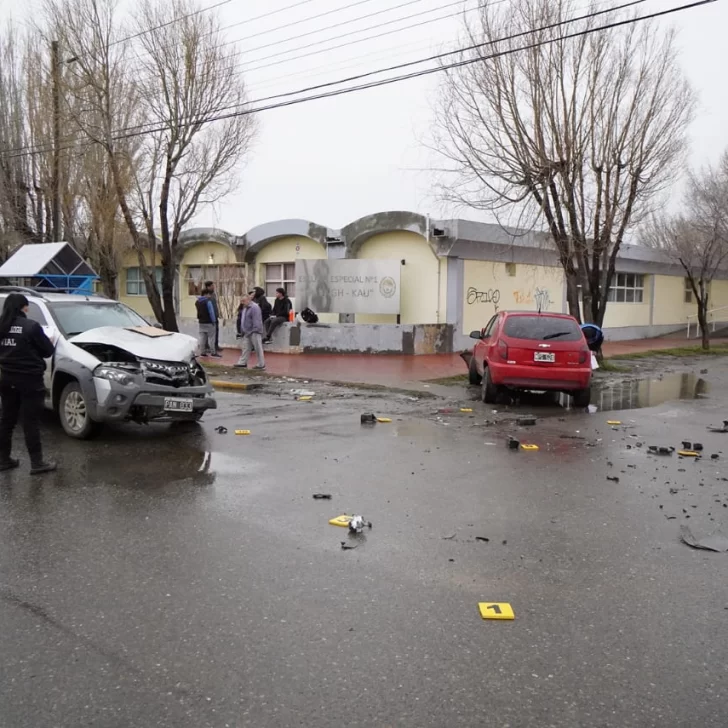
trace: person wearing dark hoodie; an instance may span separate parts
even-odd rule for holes
[[[264,324],[272,316],[272,307],[267,298],[264,290],[260,287],[255,287],[251,293],[253,300],[259,307],[261,311],[262,320]]]
[[[196,301],[197,318],[199,326],[199,346],[201,356],[212,356],[219,357],[215,349],[215,341],[217,317],[214,303],[212,299],[212,293],[209,289],[205,289],[203,293]]]
[[[6,299],[0,319],[0,398],[2,409],[0,416],[0,472],[18,468],[19,461],[11,457],[13,433],[18,420],[22,417],[26,445],[31,463],[31,475],[55,471],[56,463],[44,461],[39,425],[44,405],[45,394],[44,377],[46,366],[45,360],[54,355],[54,345],[46,335],[40,324],[27,318],[29,300],[21,293],[10,293]]]

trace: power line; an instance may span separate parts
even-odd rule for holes
[[[690,3],[640,16],[618,21],[521,46],[517,48],[511,48],[488,55],[482,55],[435,67],[342,89],[338,89],[323,93],[219,115],[209,119],[201,120],[197,118],[182,122],[182,126],[212,122],[305,103],[387,85],[498,58],[560,42],[649,20],[667,16],[680,12],[715,3],[718,0],[698,0]],[[612,12],[645,2],[647,0],[635,0],[612,9],[592,13],[502,38],[477,44],[419,61],[402,65],[411,65],[450,55],[465,53],[487,46],[505,42],[526,35],[540,32]],[[158,126],[157,128],[140,131],[131,131],[134,127],[118,130],[112,141],[130,138],[166,130],[167,126]],[[340,81],[278,95],[258,100],[251,103],[260,103],[264,101],[307,92],[321,87],[344,83],[346,79]],[[398,67],[392,67],[367,74],[363,74],[359,77],[386,72]],[[36,150],[24,153],[37,153],[43,150]]]
[[[242,55],[274,46],[283,44],[288,42],[320,33],[384,14],[388,13],[401,8],[423,2],[425,0],[409,0],[399,4],[354,18],[343,21],[327,26],[319,28],[264,45],[246,49]],[[246,41],[274,31],[281,30],[299,24],[315,18],[308,18],[303,21],[293,22],[266,32],[232,40],[222,44],[223,46]],[[343,7],[341,10],[361,4],[361,2]],[[371,0],[361,0],[368,3]],[[467,0],[457,0],[464,3]]]
[[[272,85],[276,85],[276,81],[286,80],[299,76],[312,74],[321,76],[315,72],[323,69],[330,70],[332,63],[328,64],[291,74],[287,74],[275,77],[271,79],[266,79],[251,85],[246,85],[246,89],[257,88],[265,88]],[[404,45],[398,45],[395,49],[391,48],[384,52],[386,58],[392,56],[391,50],[413,49],[416,45],[418,51],[424,51],[430,49],[432,44],[429,40],[425,45],[420,41]],[[381,56],[381,51],[373,54],[361,55],[354,58],[344,59],[355,61],[363,59],[369,59],[373,56]],[[343,66],[337,61],[336,65],[337,69],[342,70],[346,68],[354,68],[362,64],[350,64],[347,66]],[[611,0],[601,0],[593,5],[598,6],[607,3],[611,3]],[[470,11],[464,10],[463,14]],[[497,0],[498,3],[504,0]],[[478,9],[473,7],[471,10]]]
[[[251,64],[260,62],[324,44],[329,42],[393,24],[468,2],[468,0],[456,0],[448,4],[419,13],[417,13],[352,31],[348,33],[331,38],[326,38],[306,45],[293,47],[278,53],[251,60]],[[293,40],[309,36],[340,27],[417,3],[424,0],[408,0],[398,5],[369,14],[273,42],[250,49],[239,50],[230,54],[229,59],[238,58],[254,51],[285,44]],[[300,24],[366,3],[372,0],[360,0],[342,7],[271,29],[262,33],[227,41],[217,47],[222,47],[243,41]],[[338,49],[383,36],[374,35],[369,37],[314,52],[249,69],[256,70],[286,63],[302,58]],[[403,32],[419,25],[413,25],[398,29],[387,34]],[[452,17],[459,13],[455,13],[438,18],[427,22],[434,22]],[[500,4],[506,0],[495,0],[494,4]],[[143,56],[136,54],[137,59],[143,61]],[[233,26],[225,26],[222,30]]]
[[[464,5],[468,0],[457,0],[438,7],[412,14],[348,32],[333,38],[324,39],[259,58],[252,61],[256,63],[277,58],[286,54],[315,47],[332,41],[357,35],[371,30],[375,30],[460,5]],[[374,35],[369,36],[312,52],[298,55],[272,63],[249,67],[245,70],[253,71],[295,61],[304,58],[372,40],[407,31],[459,15],[461,11],[455,12]],[[469,9],[464,8],[461,12],[470,12],[491,5],[501,4],[507,0],[495,0],[490,3],[485,2]],[[238,52],[236,56],[244,55],[244,52]]]
[[[332,86],[359,80],[383,73],[400,70],[432,61],[438,61],[446,57],[476,50],[484,46],[513,40],[533,34],[555,29],[564,25],[594,18],[643,4],[648,0],[629,0],[628,2],[597,11],[592,11],[587,14],[537,28],[520,32],[509,36],[484,43],[433,55],[423,59],[401,63],[379,70],[366,72],[331,82],[310,86],[300,91],[288,92],[260,99],[258,101],[269,101],[300,93],[307,93]],[[506,0],[497,0],[501,2]]]
[[[426,58],[404,63],[330,82],[257,99],[246,104],[235,104],[228,107],[223,107],[219,110],[238,109],[242,106],[248,106],[252,103],[260,103],[319,90],[325,88],[409,67],[432,61],[439,60],[454,55],[479,49],[485,46],[512,40],[532,34],[555,29],[564,25],[590,19],[642,4],[648,0],[630,0],[629,2],[598,11],[592,11],[586,14],[537,28],[524,31],[502,38],[439,54]],[[153,127],[156,122],[146,122],[146,123],[123,128],[116,132],[127,132],[142,130],[146,127]],[[153,133],[156,129],[150,129],[140,133]],[[140,136],[139,132],[129,136]],[[267,106],[262,110],[268,110]]]
[[[265,35],[314,20],[364,4],[371,2],[373,0],[357,0],[346,5],[305,18],[259,32],[252,35],[241,38],[234,39],[221,44],[220,47],[247,40]],[[300,1],[284,7],[263,14],[221,27],[203,34],[204,37],[216,32],[228,30],[231,28],[249,24],[256,21],[308,4],[315,0],[300,0]],[[141,56],[137,56],[141,61]],[[420,2],[423,0],[414,0]]]

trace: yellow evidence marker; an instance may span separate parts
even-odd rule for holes
[[[250,435],[252,431],[248,430],[235,430],[235,435],[244,436]]]
[[[391,418],[377,417],[377,422],[382,423],[390,423],[392,422]]]
[[[700,453],[699,453],[695,451],[681,450],[682,451],[678,451],[678,455],[684,457],[696,457],[694,458],[700,457]]]
[[[472,413],[474,409],[470,408],[461,408],[460,411],[462,413]]]
[[[339,516],[329,520],[329,524],[335,526],[344,527],[348,527],[353,517],[354,516],[349,516],[344,514],[344,515]]]
[[[622,422],[617,420],[609,420],[611,421],[607,421],[607,424],[611,426],[618,426],[622,424]]]
[[[514,620],[515,616],[511,605],[507,603],[479,603],[479,608],[482,619],[489,620]]]
[[[298,398],[298,401],[310,401],[312,400],[312,396],[302,396]]]
[[[538,445],[528,444],[521,444],[521,448],[524,450],[529,451],[537,451],[540,449]]]

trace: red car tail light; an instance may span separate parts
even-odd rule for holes
[[[580,349],[579,359],[579,363],[584,365],[587,361],[589,357],[590,352],[588,348],[589,347],[586,347],[581,350]]]
[[[498,346],[498,351],[500,358],[504,361],[508,361],[508,345],[502,340],[500,340]]]

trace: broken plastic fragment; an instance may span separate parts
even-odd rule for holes
[[[331,519],[327,522],[331,525],[336,526],[347,528],[353,517],[345,514]]]
[[[367,522],[361,515],[352,516],[348,525],[349,531],[353,533],[361,533],[365,527],[372,528],[371,522]]]

